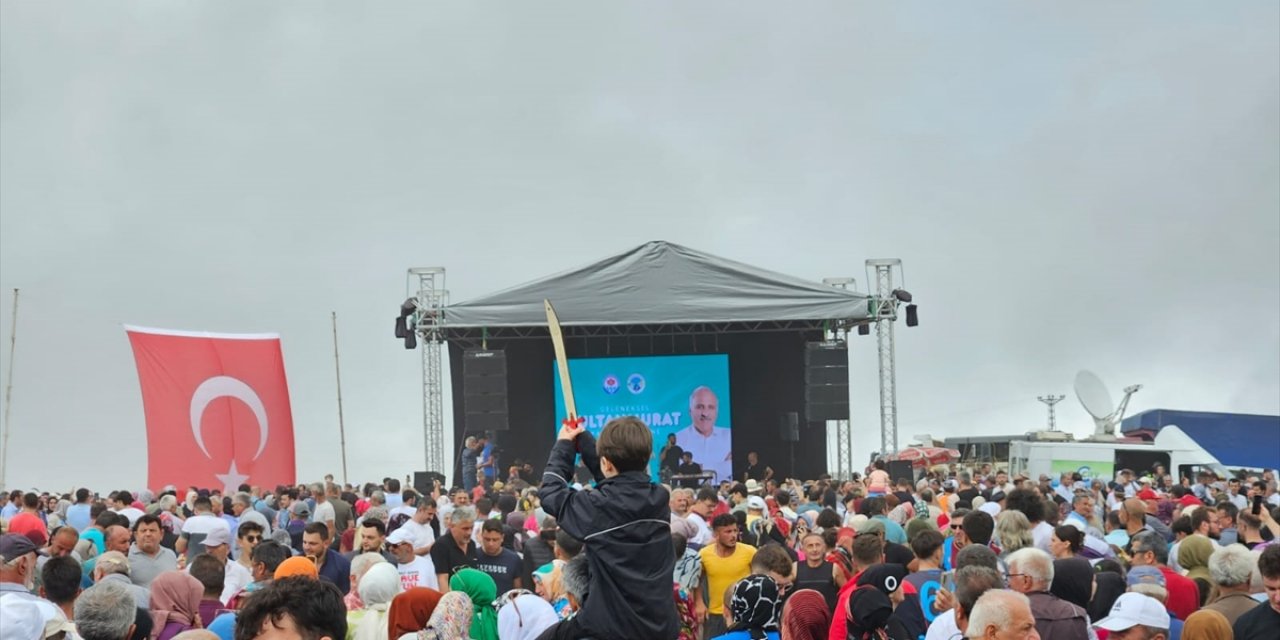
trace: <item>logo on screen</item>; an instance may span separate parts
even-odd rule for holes
[[[634,373],[627,377],[627,385],[628,391],[634,395],[638,395],[644,391],[646,383],[644,376],[638,373]]]
[[[618,392],[620,388],[620,384],[618,379],[615,375],[609,374],[611,375],[606,375],[603,381],[603,388],[606,393],[612,395]]]

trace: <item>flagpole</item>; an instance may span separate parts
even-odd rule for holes
[[[3,419],[3,445],[0,454],[0,487],[6,487],[5,481],[7,470],[7,458],[9,449],[11,394],[13,385],[14,354],[16,343],[16,325],[18,306],[19,288],[13,288],[13,304],[8,369],[5,394],[5,405]]]
[[[348,481],[346,448],[345,447],[345,430],[344,426],[340,371],[338,347],[336,316],[336,312],[331,312],[334,346],[335,372],[337,391],[338,421],[339,425],[343,482],[345,485]]]

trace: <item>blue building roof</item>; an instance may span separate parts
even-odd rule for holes
[[[1280,468],[1280,416],[1184,411],[1161,409],[1154,409],[1131,416],[1121,422],[1121,434],[1128,434],[1138,431],[1148,431],[1156,433],[1165,426],[1176,426],[1224,465],[1260,468]]]

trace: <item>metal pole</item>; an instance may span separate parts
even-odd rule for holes
[[[345,434],[341,388],[340,369],[336,317],[336,311],[331,313],[333,333],[335,368],[335,372],[337,391],[338,418],[340,434],[341,460],[342,464],[343,483],[346,484],[348,480],[347,458],[345,444]]]
[[[1048,409],[1048,431],[1057,431],[1056,424],[1055,405],[1064,399],[1065,395],[1050,395],[1046,396],[1038,396],[1037,400],[1047,405]]]
[[[13,307],[12,311],[10,345],[8,369],[5,394],[5,405],[3,421],[3,446],[0,455],[0,488],[6,487],[5,481],[7,470],[7,458],[9,449],[11,394],[13,385],[14,354],[16,345],[16,325],[19,295],[19,288],[13,288]]]

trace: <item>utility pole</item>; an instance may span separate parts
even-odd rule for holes
[[[348,482],[347,459],[345,444],[345,434],[343,410],[341,391],[340,365],[339,360],[338,342],[336,318],[336,310],[331,313],[333,332],[335,367],[335,373],[337,389],[337,397],[338,419],[340,434],[340,442],[343,482],[344,484]]]
[[[9,449],[11,395],[13,384],[14,355],[16,343],[16,329],[19,289],[15,288],[13,292],[13,306],[12,313],[9,358],[5,395],[5,403],[3,419],[3,436],[0,451],[0,487],[6,487],[7,460]]]
[[[1065,399],[1065,395],[1050,395],[1044,396],[1038,396],[1037,400],[1047,405],[1048,411],[1048,431],[1057,431],[1056,423],[1055,406],[1057,403]]]

